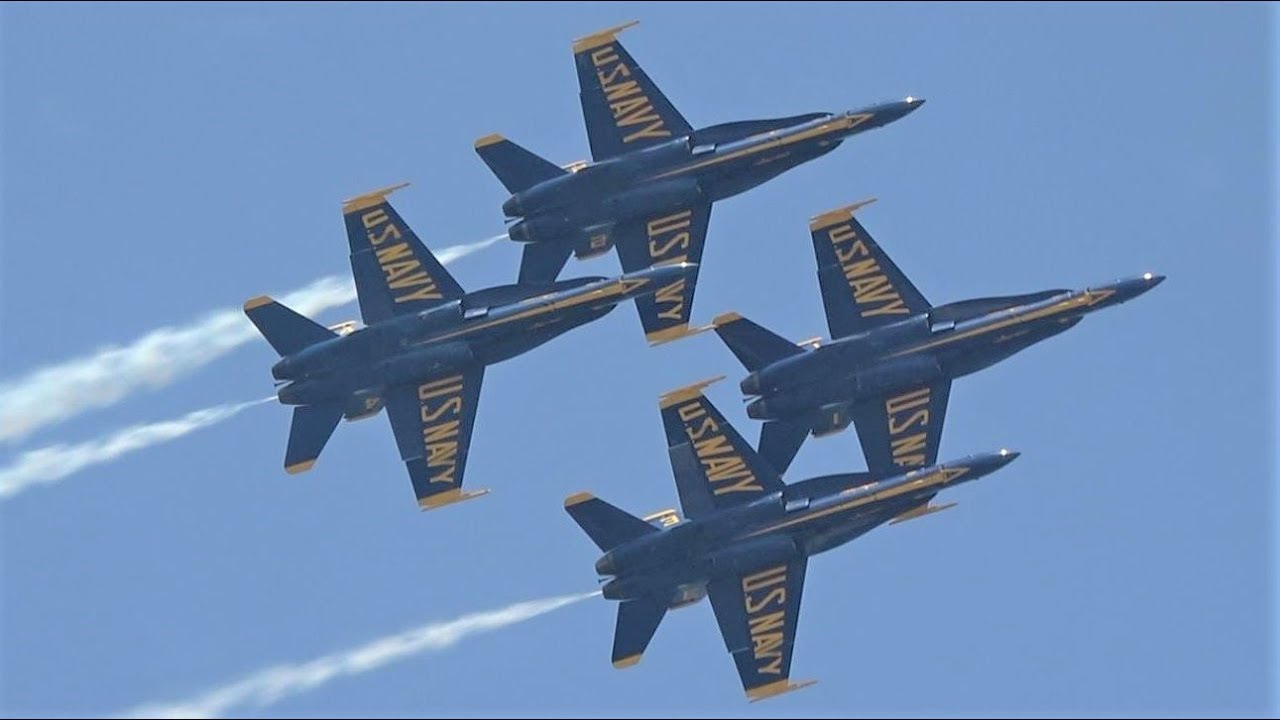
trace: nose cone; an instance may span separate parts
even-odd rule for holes
[[[967,463],[971,470],[971,476],[963,479],[975,479],[992,473],[1004,467],[1019,457],[1019,452],[1007,449],[1002,449],[998,451],[975,456]]]
[[[1096,309],[1125,302],[1144,294],[1164,281],[1165,276],[1149,272],[1138,276],[1114,282],[1096,289],[1091,288],[1088,293],[1092,300],[1089,304]]]
[[[625,296],[630,297],[654,293],[662,287],[679,280],[692,277],[696,272],[698,267],[696,263],[682,262],[678,263],[658,265],[621,276],[618,280],[623,284]]]
[[[898,120],[915,111],[925,103],[925,99],[909,96],[904,100],[878,104],[857,112],[856,114],[869,113],[872,117],[867,121],[855,126],[852,132],[856,132],[860,130],[878,128]]]

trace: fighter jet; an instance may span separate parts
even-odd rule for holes
[[[732,312],[714,319],[718,335],[750,373],[741,382],[749,417],[765,420],[757,448],[775,470],[785,472],[806,437],[834,434],[854,423],[870,470],[882,474],[935,463],[952,379],[976,372],[1076,325],[1085,315],[1136,298],[1165,280],[1152,272],[1080,290],[1054,289],[1028,294],[966,300],[933,307],[879,246],[853,214],[870,200],[814,216],[810,227],[818,268],[818,277],[832,342],[823,345],[816,340],[795,344]]]
[[[277,393],[280,403],[295,406],[284,465],[289,474],[310,470],[340,419],[357,420],[376,415],[385,405],[401,458],[406,465],[420,508],[433,509],[489,492],[462,492],[464,473],[485,368],[530,350],[571,329],[609,313],[618,303],[654,292],[656,288],[690,272],[694,266],[687,263],[650,268],[613,279],[588,277],[541,284],[521,283],[466,293],[385,198],[402,184],[348,199],[342,208],[350,246],[350,259],[364,327],[341,335],[262,295],[246,301],[243,311],[282,358],[272,368],[272,376],[283,384]]]
[[[912,97],[841,113],[818,112],[782,118],[733,122],[694,130],[615,37],[632,22],[579,38],[573,45],[583,114],[593,159],[561,167],[494,133],[475,142],[477,153],[512,195],[501,206],[510,223],[509,238],[525,244],[520,273],[521,283],[554,280],[572,252],[581,259],[604,253],[616,245],[624,272],[634,272],[663,262],[700,262],[713,202],[742,193],[794,167],[832,151],[847,137],[891,123],[920,107],[925,100]],[[697,273],[675,280],[637,302],[644,331],[652,345],[690,335],[689,321]]]
[[[929,502],[941,490],[988,475],[1019,456],[1008,449],[899,473],[851,473],[817,477],[787,485],[773,468],[759,457],[702,392],[713,379],[668,393],[659,402],[683,518],[673,509],[640,519],[584,492],[567,497],[565,509],[603,552],[595,564],[605,598],[620,601],[612,650],[613,666],[623,669],[638,662],[668,609],[687,606],[708,595],[728,652],[732,654],[748,699],[755,701],[803,687],[813,682],[791,683],[790,670],[808,556],[840,546],[883,524],[920,517],[936,509]]]

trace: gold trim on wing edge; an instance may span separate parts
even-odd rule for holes
[[[872,197],[844,206],[823,212],[812,217],[810,221],[810,229],[812,233],[822,229],[849,221],[857,210],[877,201],[877,198]]]
[[[503,142],[506,139],[500,134],[494,133],[478,138],[474,143],[474,148],[478,150],[478,149]]]
[[[816,680],[807,680],[792,684],[789,679],[783,679],[749,689],[746,692],[747,697],[751,702],[755,702],[804,688],[816,683]]]
[[[573,41],[572,50],[575,55],[582,52],[611,43],[615,40],[616,35],[625,30],[638,24],[639,20],[634,20],[580,37]]]
[[[624,669],[635,665],[640,662],[644,653],[640,653],[615,660],[612,663],[616,669]]]
[[[316,459],[311,459],[285,466],[286,472],[290,474],[296,474],[304,472],[312,468],[316,464]]]
[[[418,499],[420,510],[431,510],[473,499],[487,494],[491,491],[487,489],[465,492],[460,489],[456,488],[450,490]]]
[[[260,295],[246,300],[243,306],[243,310],[247,312],[263,306],[271,304],[275,302],[271,297],[264,295]]]
[[[594,496],[588,492],[578,492],[567,497],[563,503],[566,508],[574,506],[588,501],[594,499]]]
[[[374,190],[343,201],[342,211],[344,215],[380,204],[385,201],[386,196],[409,185],[408,181]]]
[[[662,394],[659,399],[659,409],[664,409],[701,395],[705,388],[723,379],[725,375],[718,375]]]

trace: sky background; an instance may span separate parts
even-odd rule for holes
[[[433,249],[501,233],[503,188],[473,153],[473,139],[497,131],[560,164],[588,156],[570,47],[574,37],[637,18],[622,41],[693,125],[845,109],[913,94],[929,100],[922,110],[714,209],[693,316],[699,322],[733,309],[794,340],[826,333],[806,223],[811,214],[876,195],[860,219],[932,302],[1095,284],[1149,270],[1169,275],[1163,286],[953,386],[941,459],[1010,446],[1024,456],[999,474],[949,493],[956,510],[874,533],[811,561],[791,675],[816,687],[748,706],[707,602],[668,615],[641,664],[621,673],[609,665],[615,605],[598,598],[273,705],[263,715],[845,715],[1266,714],[1275,711],[1274,361],[1274,5],[826,5],[458,4],[145,5],[5,4],[0,10],[3,75],[3,219],[0,264],[0,381],[269,293],[349,271],[339,202],[359,192],[408,179],[394,204]],[[466,482],[493,494],[441,512],[419,513],[385,418],[342,425],[311,473],[288,477],[281,468],[290,413],[276,403],[254,408],[220,426],[0,502],[0,711],[9,715],[101,714],[195,694],[273,663],[301,661],[432,620],[595,587],[596,549],[562,510],[564,496],[585,489],[639,515],[677,503],[656,403],[660,392],[723,372],[708,394],[750,439],[758,435],[736,393],[743,370],[712,333],[649,349],[630,306],[487,372]],[[185,379],[0,448],[0,465],[27,449],[271,394],[271,348],[258,340]],[[787,479],[865,468],[853,431],[805,444]],[[520,247],[504,242],[450,266],[468,290],[513,281]],[[567,266],[565,277],[618,273],[613,256]],[[319,320],[359,318],[354,303]]]

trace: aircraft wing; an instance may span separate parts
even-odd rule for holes
[[[401,457],[407,467],[420,508],[429,510],[484,494],[488,490],[466,493],[461,490],[485,366],[477,366],[460,373],[393,388],[386,393],[386,407]]]
[[[370,325],[396,315],[414,313],[460,298],[464,295],[463,289],[388,202],[386,196],[405,185],[400,185],[377,190],[346,201],[342,207],[350,248],[350,260],[364,324]]]
[[[636,23],[632,22],[597,32],[576,40],[573,49],[580,89],[580,98],[589,141],[594,160],[599,161],[684,136],[692,132],[691,127],[616,38],[616,34]]]
[[[812,219],[810,226],[818,270],[819,283],[832,339],[865,331],[930,310],[930,304],[874,240],[854,215],[854,211],[872,201],[864,202],[820,214]]]
[[[914,468],[931,466],[936,463],[951,383],[950,379],[943,379],[886,396],[869,399],[854,405],[852,409],[853,420],[870,472],[880,477],[898,475]]]
[[[663,394],[659,402],[677,488],[685,517],[692,519],[783,490],[785,486],[779,476],[755,451],[701,392],[712,380],[698,383]]]
[[[741,575],[717,579],[708,584],[708,594],[727,649],[732,655],[748,698],[755,701],[804,687],[814,682],[790,683],[790,670],[807,561],[802,557],[785,564],[763,566]]]
[[[685,262],[700,264],[706,238],[711,208],[711,203],[701,203],[695,206],[674,210],[655,216],[621,223],[614,228],[613,237],[624,272],[635,272],[655,265]],[[691,309],[698,273],[696,269],[658,289],[655,293],[636,298],[636,306],[648,341],[653,345],[677,339],[690,333],[689,328]]]

